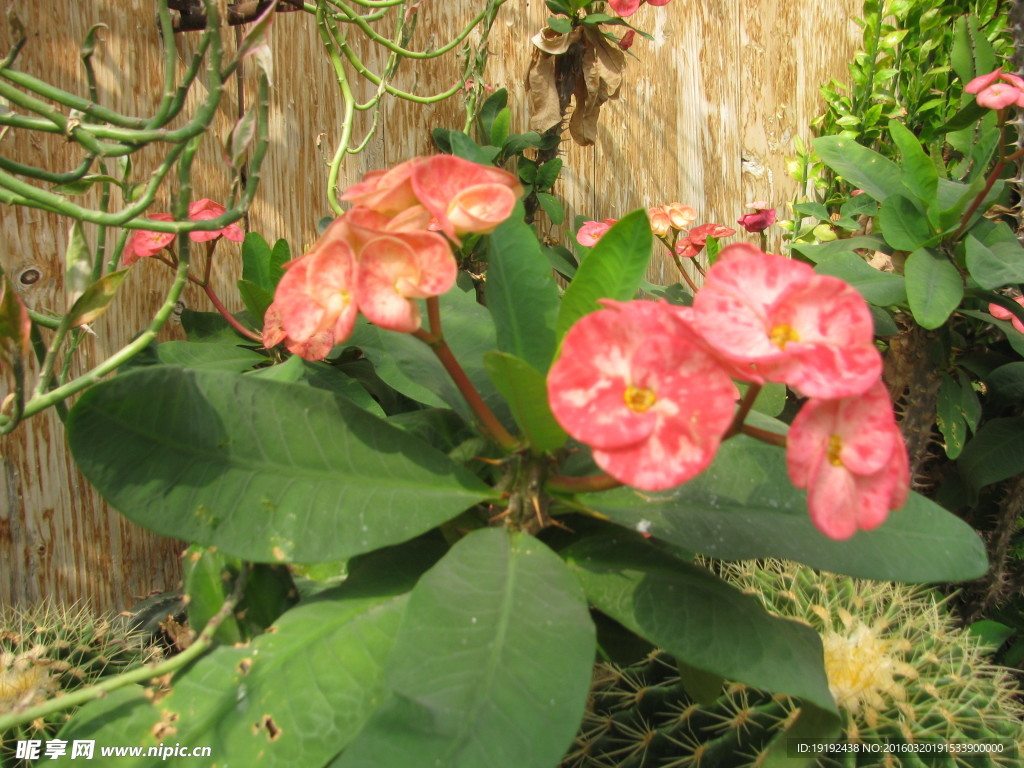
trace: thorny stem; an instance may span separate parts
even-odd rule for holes
[[[1024,147],[1007,156],[1001,157],[990,173],[983,188],[975,198],[963,216],[961,222],[952,239],[955,242],[961,238],[967,229],[971,219],[1001,175],[1006,165],[1019,159],[1024,156]],[[1005,144],[1005,110],[999,110],[998,115],[1000,135],[1000,154],[1002,155]]]
[[[139,684],[174,672],[186,666],[203,654],[213,645],[213,638],[220,625],[231,615],[243,596],[250,566],[246,566],[239,575],[232,592],[189,647],[167,660],[151,666],[144,666],[106,679],[94,685],[58,696],[34,707],[0,716],[0,733],[20,724],[47,717],[55,713],[85,704],[108,695],[112,692],[128,685]]]
[[[513,452],[520,447],[519,441],[507,431],[483,400],[450,349],[441,332],[439,310],[430,308],[431,303],[437,305],[438,301],[437,296],[426,299],[430,319],[431,331],[419,329],[412,334],[430,347],[444,367],[476,416],[485,435],[506,451]]]

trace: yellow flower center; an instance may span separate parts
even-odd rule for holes
[[[799,341],[800,337],[796,330],[788,324],[780,324],[773,327],[770,333],[770,341],[781,349],[785,349],[786,343]]]
[[[624,395],[624,400],[628,408],[636,412],[641,413],[646,411],[656,403],[656,396],[653,390],[642,387],[635,387],[631,385],[626,388]]]
[[[829,438],[829,442],[827,450],[827,458],[832,465],[838,467],[843,465],[840,455],[843,445],[841,436],[833,433]]]
[[[867,709],[884,708],[887,699],[903,700],[905,694],[904,687],[897,681],[896,676],[905,676],[913,671],[893,652],[892,643],[880,637],[877,630],[858,621],[846,634],[830,631],[823,635],[824,662],[829,686],[838,706],[855,714]]]

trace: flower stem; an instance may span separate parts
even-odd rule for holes
[[[248,338],[261,344],[263,343],[263,339],[262,335],[250,330],[244,326],[235,318],[230,313],[209,284],[203,284],[203,289],[213,305],[231,327],[239,333]]]
[[[727,438],[735,435],[742,431],[745,420],[762,388],[762,384],[750,383],[731,424],[724,437]]]
[[[742,433],[766,443],[783,447],[787,445],[787,436],[745,424],[743,424],[741,428]]]
[[[411,334],[430,346],[476,416],[485,435],[505,450],[511,452],[521,447],[519,441],[509,433],[486,404],[451,351],[441,332],[439,309],[436,296],[427,299],[429,321],[431,326],[431,333],[421,328]]]

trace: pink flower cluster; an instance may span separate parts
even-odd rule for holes
[[[999,110],[1013,105],[1024,106],[1024,79],[1016,75],[1004,73],[1001,67],[994,71],[972,79],[965,88],[966,93],[976,94],[976,100],[979,105],[987,108]]]
[[[645,1],[652,6],[666,6],[670,0],[609,0],[609,4],[614,11],[621,17],[627,17],[633,15]]]
[[[807,265],[740,244],[724,248],[689,309],[660,302],[605,302],[605,308],[584,317],[570,330],[548,378],[549,399],[555,417],[573,437],[592,446],[595,462],[615,479],[646,491],[664,490],[689,480],[708,466],[732,425],[738,392],[732,378],[754,383],[783,382],[810,398],[792,424],[787,443],[787,469],[794,485],[807,489],[812,522],[826,535],[839,540],[876,526],[905,502],[910,479],[906,452],[881,375],[881,358],[873,343],[873,323],[867,305],[856,290],[837,278],[816,275]]]
[[[354,206],[330,225],[309,252],[289,262],[264,319],[263,341],[268,348],[283,342],[290,351],[308,360],[321,359],[351,334],[358,312],[383,329],[412,333],[420,327],[420,313],[415,300],[437,296],[449,290],[456,280],[457,267],[448,238],[457,243],[459,234],[489,232],[508,217],[523,190],[514,174],[447,155],[414,158],[386,171],[370,172],[341,197]]]
[[[753,213],[744,214],[737,221],[748,233],[757,233],[762,232],[775,222],[777,214],[776,209],[769,207],[769,203],[765,201],[755,201],[757,202],[748,203],[746,207],[752,209]]]
[[[676,202],[651,208],[647,212],[652,232],[655,236],[664,238],[674,233],[681,235],[675,243],[675,252],[684,258],[693,258],[705,248],[707,237],[723,238],[735,234],[735,230],[725,226],[711,223],[689,228],[698,216],[692,207]],[[588,221],[583,223],[577,234],[577,242],[581,245],[592,248],[618,219],[607,218],[602,221]]]
[[[1024,324],[1019,317],[1008,309],[996,303],[989,303],[988,310],[991,315],[997,319],[1002,320],[1010,320],[1013,328],[1019,332],[1024,334]],[[1013,299],[1018,304],[1024,307],[1024,295]]]
[[[140,259],[156,255],[170,245],[176,237],[174,233],[140,230],[136,230],[129,239],[122,254],[122,266],[130,266]],[[226,211],[225,207],[210,199],[202,199],[189,204],[189,219],[193,221],[202,221],[217,218]],[[241,228],[236,224],[231,224],[219,230],[189,232],[189,239],[195,242],[204,242],[214,240],[222,236],[233,242],[240,242],[245,238]],[[174,221],[169,213],[155,213],[147,216],[150,220],[163,221]]]

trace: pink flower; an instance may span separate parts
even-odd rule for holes
[[[988,307],[989,313],[998,320],[1010,320],[1014,328],[1021,333],[1024,333],[1024,324],[1019,317],[1008,309],[996,303],[990,303]],[[1014,298],[1014,302],[1024,306],[1024,296]]]
[[[672,222],[668,213],[663,206],[648,209],[648,216],[652,233],[658,237],[665,237],[672,228]]]
[[[351,335],[357,315],[355,292],[357,269],[354,253],[347,243],[337,238],[320,239],[310,252],[290,262],[277,287],[273,303],[265,316],[264,343],[268,348],[284,340],[288,349],[306,359],[314,360],[324,358],[331,348]]]
[[[763,252],[748,244],[735,244],[722,249],[719,260],[708,271],[705,284],[694,298],[695,326],[717,354],[750,372],[746,379],[757,382],[765,380],[787,383],[808,396],[830,398],[851,396],[866,392],[881,375],[881,358],[873,343],[873,320],[865,301],[855,289],[838,278],[816,275],[809,265]]]
[[[688,323],[690,309],[659,302],[634,301],[626,303],[604,300],[605,308],[584,316],[567,332],[560,356],[548,375],[548,396],[554,416],[570,435],[592,447],[595,462],[615,479],[640,489],[652,491],[674,487],[707,468],[732,420],[738,392],[729,375],[703,345]]]
[[[774,223],[776,219],[776,209],[768,207],[768,203],[764,201],[759,201],[750,203],[746,207],[754,209],[754,213],[745,214],[736,221],[750,233],[757,233],[762,232]]]
[[[618,220],[609,218],[601,222],[597,221],[588,221],[583,223],[576,236],[577,242],[586,247],[593,247],[600,239]]]
[[[674,202],[663,206],[663,207],[671,222],[672,227],[679,230],[686,229],[697,217],[695,209],[691,207],[678,202]]]
[[[708,236],[718,239],[736,234],[735,230],[729,227],[713,223],[708,223],[690,229],[686,236],[678,240],[675,250],[678,255],[685,258],[694,258],[704,249]]]
[[[438,296],[448,291],[455,283],[457,276],[457,263],[448,248],[438,249],[430,240],[439,236],[429,232],[407,234],[401,237],[385,236],[375,238],[362,249],[359,262],[358,291],[358,305],[361,312],[372,322],[379,327],[394,331],[412,333],[420,327],[421,320],[418,307],[414,299]]]
[[[609,0],[609,4],[614,11],[621,17],[627,17],[633,15],[639,8],[643,0]]]
[[[516,176],[501,169],[481,165],[450,155],[441,154],[425,158],[413,168],[412,187],[417,199],[433,216],[440,230],[455,241],[460,233],[486,234],[492,231],[510,215],[523,190]]]
[[[1004,73],[1001,67],[988,74],[979,76],[971,80],[965,88],[965,92],[977,95],[977,103],[981,106],[997,110],[1002,109],[1014,104],[1024,107],[1024,79],[1009,73]]]
[[[907,498],[910,480],[907,453],[900,430],[896,424],[888,394],[881,381],[877,381],[868,391],[855,397],[827,400],[809,400],[793,421],[787,440],[787,469],[794,486],[808,489],[808,504],[811,518],[817,528],[832,539],[847,539],[858,530],[869,530],[883,523],[890,510],[902,507]]]
[[[244,234],[236,222],[219,230],[205,231],[194,231],[189,233],[189,238],[195,242],[202,242],[214,240],[222,236],[233,242],[240,242],[244,241]],[[189,218],[193,221],[202,221],[217,218],[226,212],[225,207],[209,199],[202,199],[189,204]]]
[[[418,157],[402,163],[389,170],[381,170],[371,171],[365,174],[362,181],[349,187],[340,198],[358,206],[368,208],[388,216],[393,216],[419,204],[412,187],[412,173],[414,168],[426,158]]]
[[[635,39],[635,30],[630,29],[622,35],[622,36],[618,41],[618,46],[623,50],[627,50],[632,47]]]
[[[152,256],[163,250],[174,241],[176,234],[168,232],[160,232],[145,230],[136,230],[128,240],[122,255],[122,266],[130,266],[140,259]],[[166,213],[155,213],[147,216],[150,220],[165,221],[173,221],[171,215]]]

